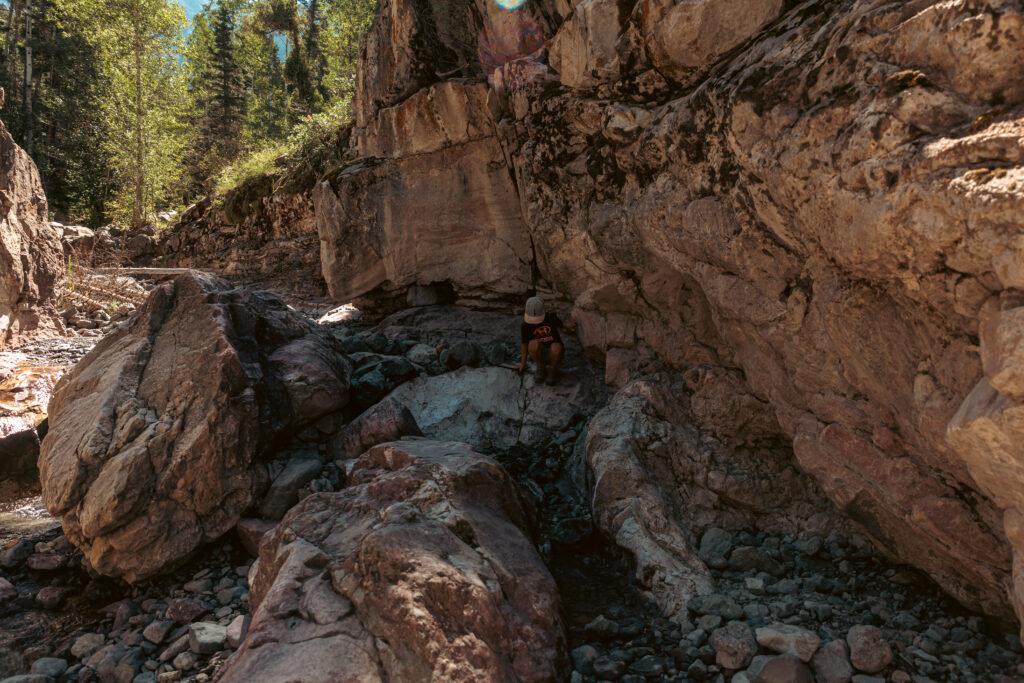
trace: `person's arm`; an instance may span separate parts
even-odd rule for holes
[[[527,345],[525,343],[521,345],[521,361],[516,371],[521,374],[525,369],[528,350]]]

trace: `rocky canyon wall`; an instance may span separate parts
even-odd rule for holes
[[[27,153],[17,145],[4,125],[0,121],[0,351],[17,339],[63,327],[55,310],[57,293],[64,280],[63,248],[60,235],[48,227],[48,206],[36,166]]]
[[[325,278],[333,297],[394,296],[443,283],[460,301],[496,305],[542,290],[575,307],[586,351],[605,362],[608,381],[618,385],[651,369],[705,366],[739,374],[736,393],[769,405],[802,470],[885,552],[922,569],[965,605],[1002,617],[1024,608],[1024,461],[1019,380],[1024,197],[1024,82],[1019,78],[1024,36],[1024,4],[1017,0],[779,2],[546,0],[510,13],[485,0],[444,12],[443,3],[388,0],[363,47],[353,151],[359,161],[331,173],[312,191]]]

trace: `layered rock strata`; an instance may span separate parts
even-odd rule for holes
[[[388,290],[453,282],[462,301],[509,298],[531,286],[531,246],[519,208],[519,199],[486,106],[486,87],[449,81],[420,92],[402,104],[380,111],[372,124],[358,135],[357,150],[369,159],[332,176],[317,185],[313,195],[324,272],[332,297],[345,300],[379,289]]]
[[[448,44],[426,8],[402,20],[403,31],[387,31],[400,9],[387,4],[360,67],[359,125],[353,138],[368,157],[330,176],[314,193],[327,284],[338,297],[444,282],[467,300],[494,301],[549,287],[577,306],[585,348],[607,363],[609,380],[621,385],[643,368],[703,364],[741,371],[746,391],[771,405],[803,471],[889,555],[922,568],[962,603],[992,615],[1011,616],[1007,595],[1020,604],[1023,539],[1019,530],[1018,463],[1024,461],[1014,429],[1016,345],[1012,335],[1015,290],[1022,286],[1020,222],[1024,85],[1017,76],[1024,11],[1013,1],[904,3],[851,0],[828,4],[643,2],[613,11],[599,3],[542,2],[525,12],[549,40],[550,54],[509,54],[491,74],[472,67],[458,75],[502,75],[491,89],[424,69],[433,51]],[[442,252],[437,235],[454,247]]]
[[[61,235],[48,226],[48,206],[36,166],[27,153],[16,144],[5,126],[0,122],[0,351],[16,340],[29,338],[34,334],[52,334],[63,329],[55,310],[57,296],[65,277]]]
[[[378,445],[355,461],[349,471],[350,486],[340,492],[311,495],[294,508],[262,542],[249,598],[255,612],[247,638],[222,672],[220,681],[274,681],[297,678],[307,681],[363,680],[540,681],[564,680],[567,663],[566,642],[555,584],[526,534],[526,521],[513,484],[498,464],[464,444],[415,440]]]
[[[107,336],[60,381],[49,404],[49,431],[42,443],[39,464],[43,498],[50,513],[61,517],[66,536],[84,551],[86,561],[99,573],[135,581],[169,569],[203,544],[228,532],[267,485],[267,473],[260,461],[280,437],[346,404],[350,364],[314,326],[292,312],[274,295],[241,291],[216,278],[188,274],[155,289],[130,323]]]

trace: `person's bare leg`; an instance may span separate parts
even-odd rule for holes
[[[563,357],[563,348],[562,344],[555,342],[550,346],[550,368],[552,371],[556,370]]]
[[[546,368],[543,355],[543,350],[540,343],[537,341],[530,341],[528,345],[528,351],[531,357],[534,361],[536,365],[538,377],[542,380],[546,373]]]
[[[558,343],[553,343],[550,348],[550,369],[548,370],[546,380],[548,385],[555,385],[558,379],[558,365],[562,359],[563,351],[563,346]]]

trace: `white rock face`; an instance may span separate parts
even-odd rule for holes
[[[577,413],[583,413],[593,409],[595,396],[591,389],[563,376],[563,381],[555,386],[537,385],[531,374],[518,375],[515,371],[497,367],[461,368],[453,372],[432,377],[422,377],[402,385],[390,394],[391,398],[408,407],[425,436],[469,443],[479,448],[505,450],[516,444],[530,446],[549,439],[552,433],[566,428]]]

